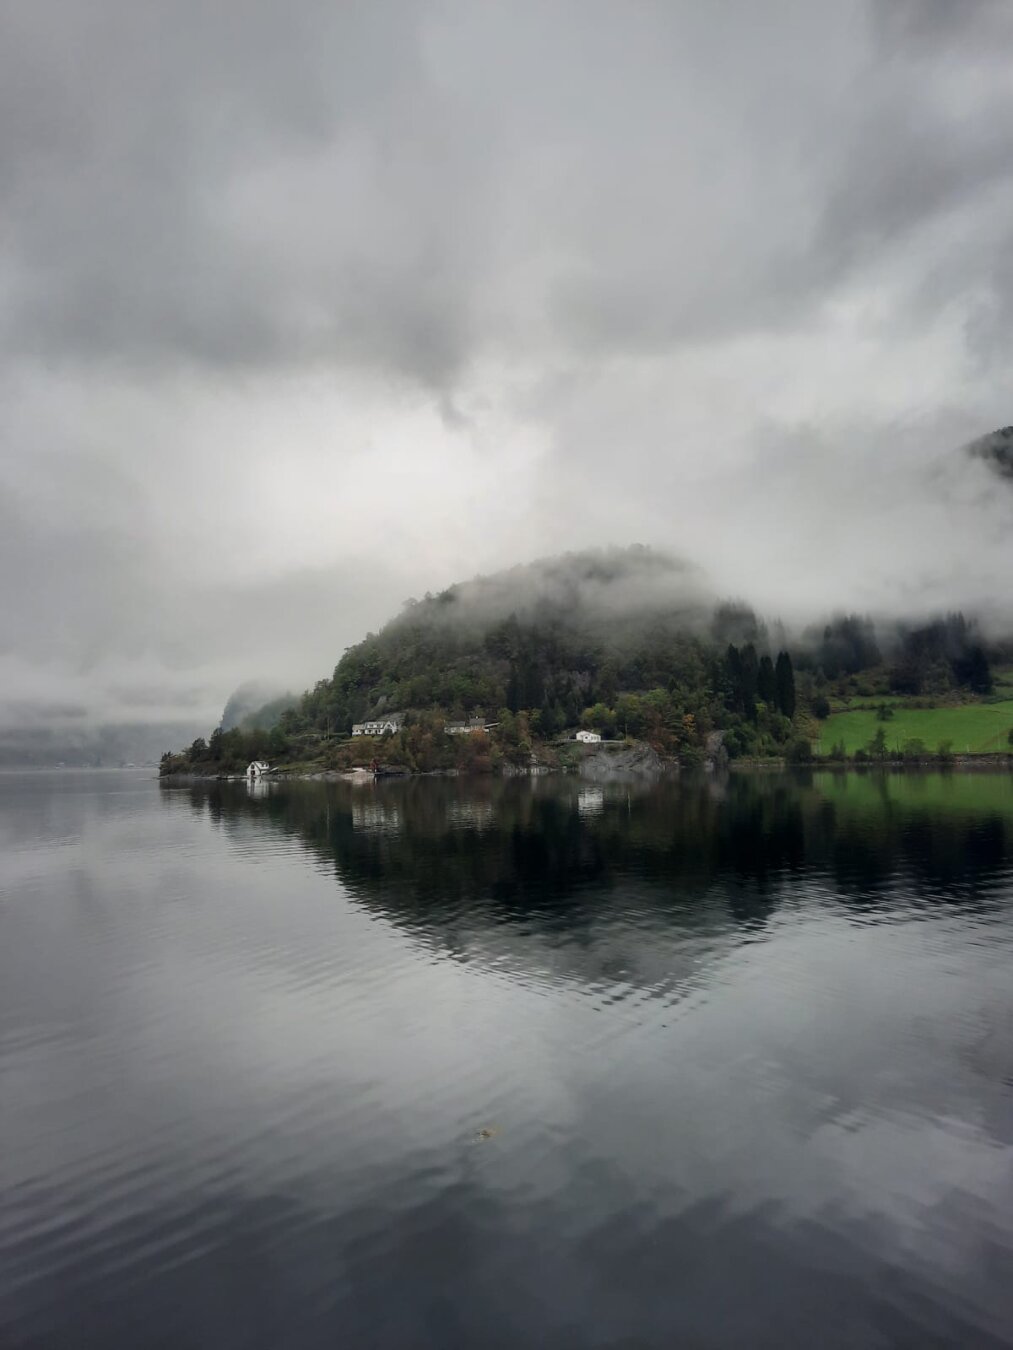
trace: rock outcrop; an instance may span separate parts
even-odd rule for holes
[[[648,744],[635,742],[615,746],[603,745],[596,748],[582,758],[577,770],[581,777],[600,782],[657,777],[666,772],[666,764]]]

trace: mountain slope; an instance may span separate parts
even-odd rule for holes
[[[548,727],[576,722],[584,708],[600,699],[610,703],[620,690],[686,685],[696,691],[706,677],[715,601],[698,571],[654,550],[636,547],[563,555],[464,583],[421,601],[409,601],[396,619],[345,653],[329,681],[321,681],[282,722],[291,730],[349,730],[353,722],[386,710],[437,707],[453,715],[504,708],[540,710]],[[735,612],[735,623],[744,620],[755,628],[755,619],[745,610]]]

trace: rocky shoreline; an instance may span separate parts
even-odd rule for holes
[[[530,764],[504,763],[494,771],[494,776],[511,778],[556,775],[576,776],[597,783],[650,780],[678,774],[684,770],[677,760],[664,758],[646,742],[628,742],[586,748],[576,763],[548,764],[533,755]],[[945,760],[930,756],[917,759],[890,759],[862,762],[817,760],[795,765],[783,758],[729,760],[717,732],[708,746],[708,756],[700,768],[709,773],[738,772],[777,773],[791,769],[867,773],[885,770],[988,772],[1013,772],[1013,754],[957,755]],[[456,768],[417,772],[392,768],[378,771],[359,766],[348,770],[277,767],[264,773],[256,782],[307,781],[369,783],[382,779],[468,777],[467,772]],[[248,782],[247,774],[197,773],[161,774],[161,781],[174,782],[220,781]]]

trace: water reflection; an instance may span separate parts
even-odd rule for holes
[[[588,787],[576,780],[406,780],[359,784],[290,783],[266,786],[254,797],[244,785],[217,783],[163,789],[167,803],[183,798],[227,829],[253,818],[300,842],[327,863],[355,896],[396,919],[426,916],[431,924],[466,907],[496,923],[571,925],[608,892],[622,885],[625,916],[631,903],[691,922],[699,902],[719,896],[731,920],[759,924],[790,896],[792,877],[820,883],[835,902],[859,911],[877,905],[886,916],[891,895],[929,907],[949,902],[984,907],[1008,879],[1013,849],[1013,779],[1006,775],[808,775],[735,776],[720,784],[710,779],[651,786]]]
[[[993,1347],[1008,1343],[1013,1319],[1013,1110],[1013,783],[1007,775],[733,777],[627,789],[566,779],[162,786],[133,777],[0,779],[0,1082],[0,1344],[241,1347],[702,1346]]]
[[[415,943],[537,987],[575,982],[605,1002],[649,999],[671,1008],[705,990],[742,941],[762,942],[775,916],[807,923],[819,911],[877,925],[957,910],[981,922],[992,911],[1009,912],[1013,855],[1013,779],[1002,777],[801,774],[697,779],[667,784],[589,788],[577,780],[406,780],[369,783],[278,783],[265,798],[252,799],[241,784],[197,784],[184,789],[192,810],[204,809],[230,833],[254,819],[294,840],[335,873],[344,891],[368,913],[408,933]],[[166,790],[170,804],[181,790]]]

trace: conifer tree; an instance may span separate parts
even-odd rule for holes
[[[759,699],[766,704],[768,708],[775,707],[777,702],[777,689],[774,665],[768,654],[760,658],[757,681],[757,692]]]
[[[796,698],[794,674],[790,656],[786,651],[782,651],[778,654],[775,670],[776,694],[776,702],[778,710],[785,716],[789,718],[794,716],[796,705]]]

